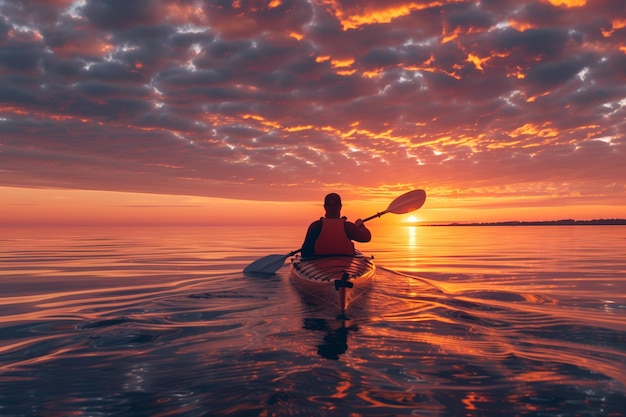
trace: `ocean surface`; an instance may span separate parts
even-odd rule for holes
[[[626,416],[626,226],[452,227],[403,226],[378,230],[372,221],[373,242],[357,246],[379,266],[374,287],[340,319],[331,307],[307,302],[290,283],[288,263],[274,275],[244,275],[241,270],[256,259],[272,254],[285,254],[300,247],[304,232],[302,228],[128,228],[4,229],[0,235],[0,416],[415,416]]]

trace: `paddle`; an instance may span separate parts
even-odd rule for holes
[[[365,222],[377,217],[380,217],[387,213],[402,214],[414,211],[420,208],[424,203],[426,198],[426,194],[424,190],[413,190],[402,195],[393,200],[385,211],[379,213],[362,220]]]
[[[417,210],[424,204],[426,198],[426,194],[424,190],[413,190],[402,195],[393,200],[389,205],[387,209],[363,220],[365,222],[383,215],[387,213],[402,214]],[[269,274],[274,273],[280,269],[288,257],[292,256],[301,251],[301,249],[297,249],[285,255],[273,254],[256,260],[246,267],[243,271],[245,273],[260,273]]]

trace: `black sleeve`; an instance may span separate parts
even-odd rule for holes
[[[301,253],[302,257],[310,257],[314,256],[315,252],[315,243],[321,232],[322,222],[319,220],[314,222],[309,226],[302,248]]]
[[[356,226],[353,222],[346,222],[345,226],[345,230],[348,237],[352,240],[359,242],[367,242],[371,241],[371,232],[365,226],[361,227]]]

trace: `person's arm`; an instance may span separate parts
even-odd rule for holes
[[[354,223],[350,222],[346,222],[345,227],[346,232],[348,237],[352,240],[360,242],[369,242],[371,239],[371,232],[367,228],[361,219],[357,219]]]
[[[306,258],[307,257],[311,257],[315,255],[315,243],[320,234],[321,230],[321,221],[319,220],[310,224],[301,249],[301,256]]]

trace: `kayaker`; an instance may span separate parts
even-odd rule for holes
[[[342,209],[341,197],[335,193],[331,193],[325,196],[324,202],[325,216],[310,224],[302,247],[301,254],[303,258],[324,255],[352,255],[356,252],[352,241],[363,242],[369,242],[371,239],[371,233],[366,227],[361,219],[357,219],[354,223],[347,220],[345,216],[341,218],[341,207]]]

